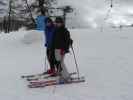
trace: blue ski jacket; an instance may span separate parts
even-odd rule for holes
[[[45,28],[45,45],[47,48],[51,48],[52,47],[53,39],[55,31],[55,28],[53,24],[52,26],[48,27]]]
[[[41,15],[37,17],[36,20],[36,26],[37,24],[36,29],[40,31],[44,31],[45,29],[45,21],[47,17],[42,15]]]

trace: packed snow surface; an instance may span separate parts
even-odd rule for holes
[[[74,48],[81,76],[85,76],[87,82],[83,83],[57,86],[52,86],[39,89],[30,89],[26,87],[27,84],[28,83],[20,78],[21,75],[29,74],[40,73],[46,70],[48,65],[45,61],[46,55],[45,57],[44,37],[43,32],[39,32],[34,30],[30,31],[25,31],[21,30],[7,34],[1,33],[0,36],[0,99],[3,100],[133,100],[133,78],[132,80],[133,72],[133,28],[117,29],[113,29],[105,29],[102,31],[99,29],[78,29],[70,30],[72,37],[74,41]],[[70,72],[76,71],[76,69],[72,52],[66,55],[65,63]]]

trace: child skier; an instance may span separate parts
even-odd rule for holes
[[[64,24],[64,20],[60,17],[57,17],[55,21],[56,28],[55,31],[54,35],[53,44],[52,44],[54,49],[56,64],[57,69],[59,74],[60,74],[62,79],[66,81],[68,81],[70,79],[70,75],[64,63],[64,60],[65,54],[69,52],[69,48],[71,44],[72,46],[72,39],[70,38],[70,34],[68,30],[67,29]]]

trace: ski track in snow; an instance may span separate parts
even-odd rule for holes
[[[0,99],[3,100],[45,100],[43,99],[50,100],[132,100],[133,98],[132,94],[133,90],[133,79],[132,81],[133,69],[132,67],[133,63],[132,61],[133,57],[133,29],[129,28],[123,30],[113,29],[106,29],[102,32],[98,29],[79,29],[71,30],[71,34],[74,41],[74,47],[80,71],[81,76],[84,75],[86,79],[85,83],[78,84],[74,84],[62,86],[52,86],[44,88],[38,89],[28,89],[26,86],[26,82],[19,77],[24,74],[28,74],[39,73],[46,69],[44,67],[45,55],[45,49],[43,46],[43,33],[35,31],[23,31],[13,32],[10,34],[0,34],[0,60],[1,58],[0,65],[0,77],[1,81],[0,86]],[[70,72],[76,70],[72,53],[71,53],[66,56],[66,64]]]

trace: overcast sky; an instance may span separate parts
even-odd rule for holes
[[[111,2],[111,0],[58,0],[62,6],[63,3],[64,4],[66,5],[67,4],[73,5],[76,9],[77,12],[81,19],[82,18],[86,23],[87,21],[89,25],[90,23],[94,25],[94,27],[99,23],[103,23],[103,21],[104,21],[106,25],[106,23],[115,24],[116,26],[121,24],[122,25],[126,25],[124,24],[128,25],[133,23],[133,0],[113,0],[113,7],[109,13],[108,12],[110,8]],[[105,18],[107,20],[104,20]]]

